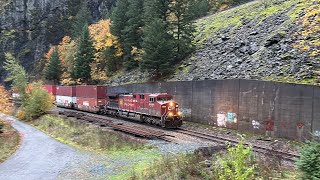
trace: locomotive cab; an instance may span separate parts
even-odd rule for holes
[[[179,105],[173,100],[173,96],[168,94],[159,94],[157,97],[157,101],[160,105],[161,111],[160,109],[161,115],[161,123],[163,127],[169,127],[173,128],[180,127],[182,124],[182,113],[183,112],[179,111]]]

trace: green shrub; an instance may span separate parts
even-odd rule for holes
[[[247,147],[244,145],[244,141],[242,138],[242,141],[233,147],[229,147],[227,153],[222,156],[217,158],[217,164],[215,168],[215,172],[217,173],[217,179],[226,180],[224,179],[237,180],[244,180],[251,179],[254,177],[255,169],[254,160],[252,151],[252,147]]]
[[[31,91],[29,96],[25,104],[24,105],[24,112],[25,110],[27,120],[29,120],[38,117],[42,115],[46,112],[52,108],[53,104],[51,95],[46,91],[41,88],[41,87],[36,85]]]
[[[320,143],[318,142],[309,142],[301,151],[301,156],[300,158],[297,162],[298,169],[302,172],[303,178],[304,179],[320,179]]]

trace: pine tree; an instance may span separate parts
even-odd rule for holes
[[[144,15],[144,19],[145,23],[151,22],[154,20],[152,19],[158,18],[162,19],[162,21],[166,23],[167,26],[168,22],[168,17],[170,12],[169,10],[169,6],[171,2],[171,0],[145,0],[144,3],[144,8],[145,12]]]
[[[108,75],[112,75],[112,73],[118,70],[121,64],[120,63],[120,57],[116,56],[117,52],[117,50],[115,46],[110,46],[112,47],[105,48],[103,54],[103,58],[106,59],[106,70]]]
[[[154,75],[158,77],[160,76],[163,77],[172,70],[173,54],[173,46],[174,44],[172,40],[172,36],[167,33],[166,23],[162,21],[163,20],[158,18],[149,23],[145,28],[144,40],[143,45],[144,53],[143,57],[142,68],[147,70]]]
[[[74,73],[73,73],[76,79],[81,79],[82,82],[87,83],[90,81],[91,77],[90,73],[91,71],[90,64],[94,61],[94,57],[95,51],[94,49],[92,40],[89,34],[88,24],[87,26],[86,24],[83,28],[81,36],[78,43],[78,47],[77,51],[75,55],[75,62]]]
[[[189,5],[190,3],[188,10],[190,15],[192,19],[194,19],[204,16],[208,13],[210,9],[210,5],[209,0],[189,0]]]
[[[10,53],[5,53],[5,57],[4,68],[9,74],[5,81],[9,81],[12,82],[12,87],[20,92],[22,102],[23,100],[24,102],[27,98],[25,91],[26,88],[28,83],[28,77],[27,73],[23,67],[15,57]]]
[[[137,67],[138,63],[134,59],[131,53],[131,52],[134,47],[138,49],[141,49],[142,37],[142,28],[144,23],[143,20],[143,0],[129,0],[129,5],[128,10],[126,14],[128,20],[126,23],[125,27],[121,32],[123,39],[123,43],[124,57],[125,65],[127,69],[130,69],[134,67]]]
[[[80,11],[77,14],[75,18],[75,20],[72,27],[72,39],[76,39],[77,37],[81,36],[82,31],[84,26],[89,24],[91,21],[91,16],[87,6],[87,1],[83,1]]]
[[[50,58],[50,61],[46,70],[45,76],[46,74],[46,79],[51,80],[56,84],[58,81],[59,83],[60,75],[61,70],[60,72],[61,67],[60,63],[59,56],[57,48],[54,48],[54,50]]]
[[[146,0],[144,4],[145,15],[145,23],[143,41],[142,45],[144,50],[143,59],[141,67],[144,70],[146,70],[158,77],[160,76],[164,76],[172,70],[173,61],[174,55],[174,43],[172,34],[169,34],[169,24],[168,20],[169,10],[169,0]]]
[[[114,9],[111,16],[112,23],[111,28],[111,33],[119,38],[121,44],[123,44],[123,39],[121,31],[125,29],[126,23],[128,19],[126,13],[128,10],[129,4],[128,0],[118,0]]]
[[[195,30],[192,20],[193,18],[192,9],[190,9],[190,5],[192,5],[191,1],[189,0],[175,0],[171,7],[172,7],[171,11],[174,15],[174,16],[172,24],[171,22],[175,40],[175,47],[177,56],[177,60],[181,60],[182,59],[193,50],[193,46],[192,42],[194,37],[193,33]]]

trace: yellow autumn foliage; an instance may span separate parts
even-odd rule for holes
[[[99,21],[95,24],[91,24],[89,27],[89,31],[93,41],[94,48],[96,49],[95,60],[91,65],[91,78],[94,80],[106,80],[107,76],[104,68],[107,61],[103,54],[104,50],[108,48],[113,47],[117,50],[115,55],[119,57],[122,56],[122,51],[121,46],[117,38],[111,34],[110,28],[111,22],[110,24],[110,19],[104,19]]]
[[[298,25],[302,25],[303,29],[304,30],[293,35],[296,36],[300,36],[304,38],[295,42],[294,47],[299,49],[303,51],[311,51],[309,56],[319,56],[320,54],[320,50],[319,52],[320,46],[320,1],[318,0],[312,0],[313,4],[304,10],[305,14],[297,21]]]
[[[8,92],[7,92],[3,86],[0,86],[0,112],[6,114],[8,114],[12,112],[13,105],[10,101],[10,97]]]

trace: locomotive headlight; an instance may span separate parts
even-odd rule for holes
[[[182,114],[182,112],[180,111],[176,113],[179,115],[177,116],[181,116]]]
[[[173,106],[174,105],[173,102],[169,102],[171,103],[168,105]]]
[[[173,114],[174,113],[170,112],[168,114],[169,117],[173,116]]]

